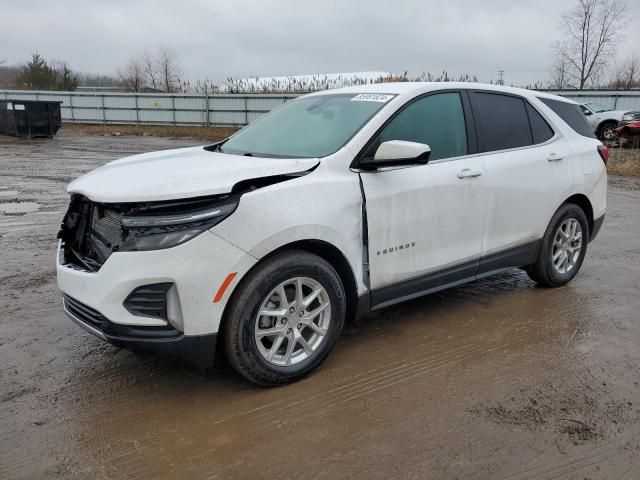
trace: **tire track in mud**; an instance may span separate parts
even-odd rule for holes
[[[360,381],[350,382],[321,394],[306,398],[301,401],[290,403],[283,407],[268,412],[260,416],[251,419],[259,421],[269,416],[274,412],[285,410],[289,413],[295,414],[297,411],[301,413],[308,409],[309,403],[320,402],[328,408],[331,408],[350,401],[356,400],[363,396],[382,390],[391,388],[401,383],[438,370],[454,366],[507,346],[514,346],[518,343],[496,345],[492,348],[462,348],[447,352],[442,359],[434,359],[424,364],[422,360],[403,362],[401,366],[380,372]],[[295,405],[296,409],[292,409],[291,405]]]
[[[568,455],[564,455],[558,459],[544,465],[523,470],[515,474],[501,477],[504,480],[532,480],[540,478],[551,479],[567,478],[571,475],[580,474],[582,479],[585,471],[591,469],[604,462],[616,464],[622,460],[638,459],[637,447],[630,447],[630,442],[636,439],[636,435],[630,434],[622,438],[585,450]],[[636,465],[640,465],[639,461]]]
[[[471,355],[476,354],[486,353],[502,346],[509,346],[509,344],[497,344],[491,347],[483,347],[475,349],[461,341],[464,337],[453,336],[444,330],[439,336],[427,335],[419,336],[416,341],[407,341],[403,339],[396,343],[387,343],[386,347],[390,352],[401,346],[403,350],[421,349],[425,353],[417,356],[400,358],[390,363],[385,360],[386,368],[380,367],[355,375],[346,382],[342,381],[324,388],[322,393],[300,400],[289,398],[288,406],[295,405],[302,402],[314,402],[317,398],[348,392],[353,389],[357,389],[370,384],[374,384],[395,376],[399,378],[407,371],[411,372],[414,367],[420,366],[424,360],[430,360],[439,361],[439,351],[442,350],[442,356],[446,359],[449,355],[453,360],[458,358],[457,353],[468,350]],[[379,353],[372,347],[371,355],[361,354],[358,360],[365,364],[369,364],[369,359],[380,361]],[[279,401],[274,402],[245,412],[234,414],[234,418],[239,415],[253,413],[260,410],[268,409],[276,405]],[[463,347],[453,348],[443,344],[437,345],[443,338],[455,345],[463,343]],[[467,300],[467,295],[462,295],[458,298],[448,298],[451,308],[455,308],[455,300]],[[223,423],[232,418],[224,418],[215,423]],[[376,339],[368,337],[367,342],[373,344]],[[432,344],[436,344],[434,350],[425,349]],[[350,367],[337,367],[337,371]],[[476,295],[468,295],[469,299]],[[349,340],[342,340],[345,344]],[[463,355],[462,360],[468,358]],[[447,366],[445,361],[442,366]],[[514,342],[512,346],[518,345]]]
[[[377,375],[387,375],[385,386],[381,382],[386,378],[366,378],[358,382],[348,381],[325,393],[305,398],[296,406],[299,411],[304,411],[309,402],[323,405],[323,412],[317,412],[320,416],[340,404],[352,401],[360,397],[385,388],[390,388],[403,381],[407,381],[417,376],[424,375],[444,369],[450,369],[457,364],[487,353],[504,345],[499,345],[493,348],[482,347],[473,349],[461,348],[462,353],[450,352],[443,352],[442,358],[423,365],[419,368],[414,368],[416,363],[420,363],[419,359],[401,368],[401,372],[398,376],[393,375],[394,370],[398,370],[398,367],[382,371]],[[271,417],[277,418],[278,410],[270,409],[271,404],[263,407],[270,410],[263,415],[250,417],[248,421],[255,423],[253,431],[255,435],[265,434],[271,427],[271,422],[263,422]],[[153,448],[161,451],[171,447],[171,441],[163,444],[153,446]],[[296,402],[287,401],[287,415],[296,414],[291,408]],[[354,391],[359,388],[365,388],[373,385],[373,389],[363,390],[353,395]],[[328,398],[334,398],[334,403],[327,403]],[[130,452],[131,456],[136,456],[135,452]],[[255,412],[249,411],[243,413],[250,414]],[[262,423],[264,428],[259,428]],[[339,389],[345,389],[342,393]],[[399,360],[399,364],[404,363]],[[132,478],[136,478],[135,474]]]

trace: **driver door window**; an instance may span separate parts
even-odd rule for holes
[[[467,136],[463,106],[459,93],[453,92],[432,95],[424,97],[413,102],[404,109],[385,127],[367,153],[372,155],[380,144],[387,141],[396,140],[410,141],[429,145],[431,149],[430,160],[434,160],[460,156],[468,154]]]

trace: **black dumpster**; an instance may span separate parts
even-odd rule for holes
[[[57,132],[61,124],[61,119],[60,106],[62,102],[56,101],[41,101],[5,99],[0,101],[0,134],[31,138],[38,137],[53,137]]]

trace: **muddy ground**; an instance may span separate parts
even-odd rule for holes
[[[582,272],[571,285],[553,290],[538,288],[519,270],[386,309],[348,326],[330,359],[310,378],[290,386],[270,390],[252,386],[221,364],[208,378],[176,360],[146,353],[133,353],[107,345],[79,329],[63,316],[54,275],[55,235],[66,205],[65,185],[74,177],[113,158],[138,152],[196,144],[192,141],[150,137],[105,137],[63,133],[54,140],[19,140],[0,137],[0,479],[84,478],[113,479],[160,478],[371,478],[522,479],[527,478],[640,479],[640,179],[610,177],[609,212],[600,236],[590,247]]]

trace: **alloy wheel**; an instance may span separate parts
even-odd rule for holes
[[[552,252],[552,259],[553,265],[556,271],[561,274],[566,274],[573,269],[580,257],[582,250],[583,234],[581,224],[574,218],[568,218],[559,226],[554,237]]]
[[[281,283],[268,294],[261,305],[255,321],[254,336],[259,353],[267,362],[279,366],[290,366],[301,362],[313,355],[324,341],[331,319],[331,304],[328,293],[320,283],[308,277],[295,277]]]

